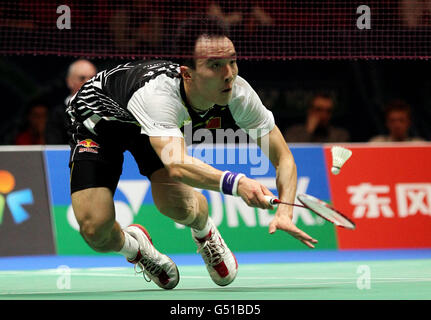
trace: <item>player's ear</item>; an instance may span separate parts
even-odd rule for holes
[[[190,80],[192,77],[191,68],[187,66],[180,66],[180,73],[184,80]]]

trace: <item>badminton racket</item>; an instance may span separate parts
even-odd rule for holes
[[[356,227],[355,223],[348,218],[343,214],[323,201],[317,198],[307,194],[301,194],[297,195],[298,201],[302,204],[297,204],[284,202],[274,197],[268,196],[264,196],[270,204],[274,206],[281,204],[293,206],[300,207],[308,209],[319,216],[337,226],[342,227],[348,229],[354,230]]]

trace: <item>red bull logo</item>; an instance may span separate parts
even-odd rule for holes
[[[78,145],[77,143],[79,153],[86,152],[94,153],[98,153],[98,150],[96,149],[100,148],[100,145],[96,142],[91,139],[87,139],[83,140],[78,140]]]

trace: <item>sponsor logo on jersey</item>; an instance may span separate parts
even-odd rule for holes
[[[96,149],[100,148],[100,145],[96,142],[91,139],[86,139],[84,140],[79,140],[78,143],[79,148],[78,151],[79,153],[86,152],[94,153],[98,153],[98,150]]]
[[[160,122],[154,122],[153,125],[159,128],[166,129],[173,129],[177,128],[177,126],[173,124]]]

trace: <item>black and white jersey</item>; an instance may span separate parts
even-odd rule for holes
[[[202,114],[196,113],[186,102],[184,87],[179,71],[179,65],[169,61],[137,61],[120,65],[112,69],[99,72],[96,76],[89,80],[71,100],[67,111],[72,121],[82,123],[87,129],[96,134],[95,127],[100,120],[129,122],[138,124],[141,128],[141,132],[149,136],[169,136],[184,137],[184,125],[192,124],[193,130],[204,128],[209,129],[233,129],[240,128],[254,138],[258,137],[270,131],[275,125],[272,113],[264,106],[256,93],[244,79],[238,76],[233,85],[231,100],[227,106],[216,106]]]
[[[146,83],[159,75],[164,74],[174,78],[179,76],[177,69],[179,65],[166,61],[136,61],[120,65],[110,70],[103,70],[85,83],[75,96],[70,99],[69,106],[67,111],[71,118],[72,124],[77,121],[85,125],[85,127],[95,134],[94,129],[97,123],[101,120],[128,122],[140,124],[135,118],[127,109],[128,102],[133,94]]]

